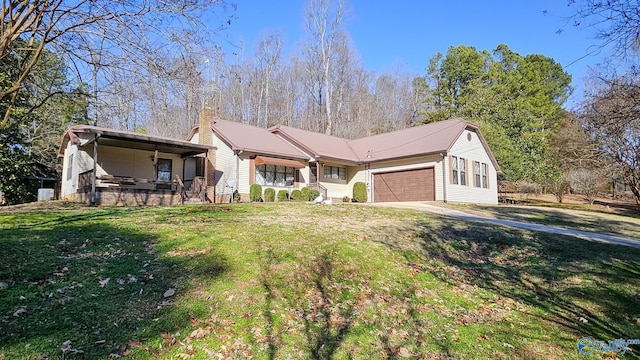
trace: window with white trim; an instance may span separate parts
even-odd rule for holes
[[[346,180],[346,168],[344,167],[329,166],[325,165],[323,168],[323,179],[332,180]]]
[[[474,161],[474,173],[475,177],[474,186],[477,187],[481,187],[481,172],[480,168],[481,166],[480,162],[476,161]]]
[[[456,156],[452,156],[451,158],[452,174],[452,183],[455,184],[459,184],[458,175],[459,177],[458,164],[458,159]]]
[[[460,158],[459,161],[460,185],[467,185],[466,170],[466,161],[464,158]]]
[[[481,171],[482,179],[482,187],[484,188],[488,188],[487,173],[488,166],[486,163],[482,163]]]
[[[75,155],[71,154],[68,159],[67,173],[66,176],[67,180],[71,180],[72,178],[73,168],[73,164],[74,156]]]

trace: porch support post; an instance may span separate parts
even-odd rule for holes
[[[98,141],[100,135],[96,134],[94,139],[93,146],[93,166],[91,186],[90,205],[95,206],[96,204],[96,189],[97,171],[97,167],[98,145]]]

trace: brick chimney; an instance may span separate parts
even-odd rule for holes
[[[211,127],[212,122],[214,119],[214,111],[211,109],[205,108],[201,110],[199,118],[199,143],[205,145],[213,145],[213,133]],[[207,158],[205,161],[205,169],[207,180],[207,197],[215,203],[215,178],[216,156],[216,150],[209,150]]]

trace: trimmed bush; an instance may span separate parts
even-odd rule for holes
[[[367,191],[366,184],[363,182],[357,182],[354,184],[353,191],[353,198],[354,198],[356,202],[362,203],[366,203],[367,201]]]
[[[266,188],[264,191],[264,201],[267,202],[274,202],[276,193],[274,188]]]
[[[313,200],[310,198],[310,194],[311,190],[309,187],[303,187],[301,190],[301,195],[300,200],[304,201],[308,201]]]
[[[311,190],[310,191],[309,200],[312,201],[316,199],[320,194],[321,193],[318,190],[314,189]]]
[[[287,191],[283,189],[278,191],[277,196],[278,201],[286,201],[289,199],[289,195]]]
[[[302,200],[301,196],[301,192],[299,189],[295,189],[293,190],[292,191],[290,197],[291,200],[297,201]]]
[[[262,197],[262,186],[258,184],[252,184],[250,187],[250,201],[254,202],[258,202],[262,200],[261,195]]]

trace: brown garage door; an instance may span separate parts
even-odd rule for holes
[[[435,201],[435,191],[434,168],[425,168],[423,169],[409,170],[374,174],[374,202],[407,201]]]

